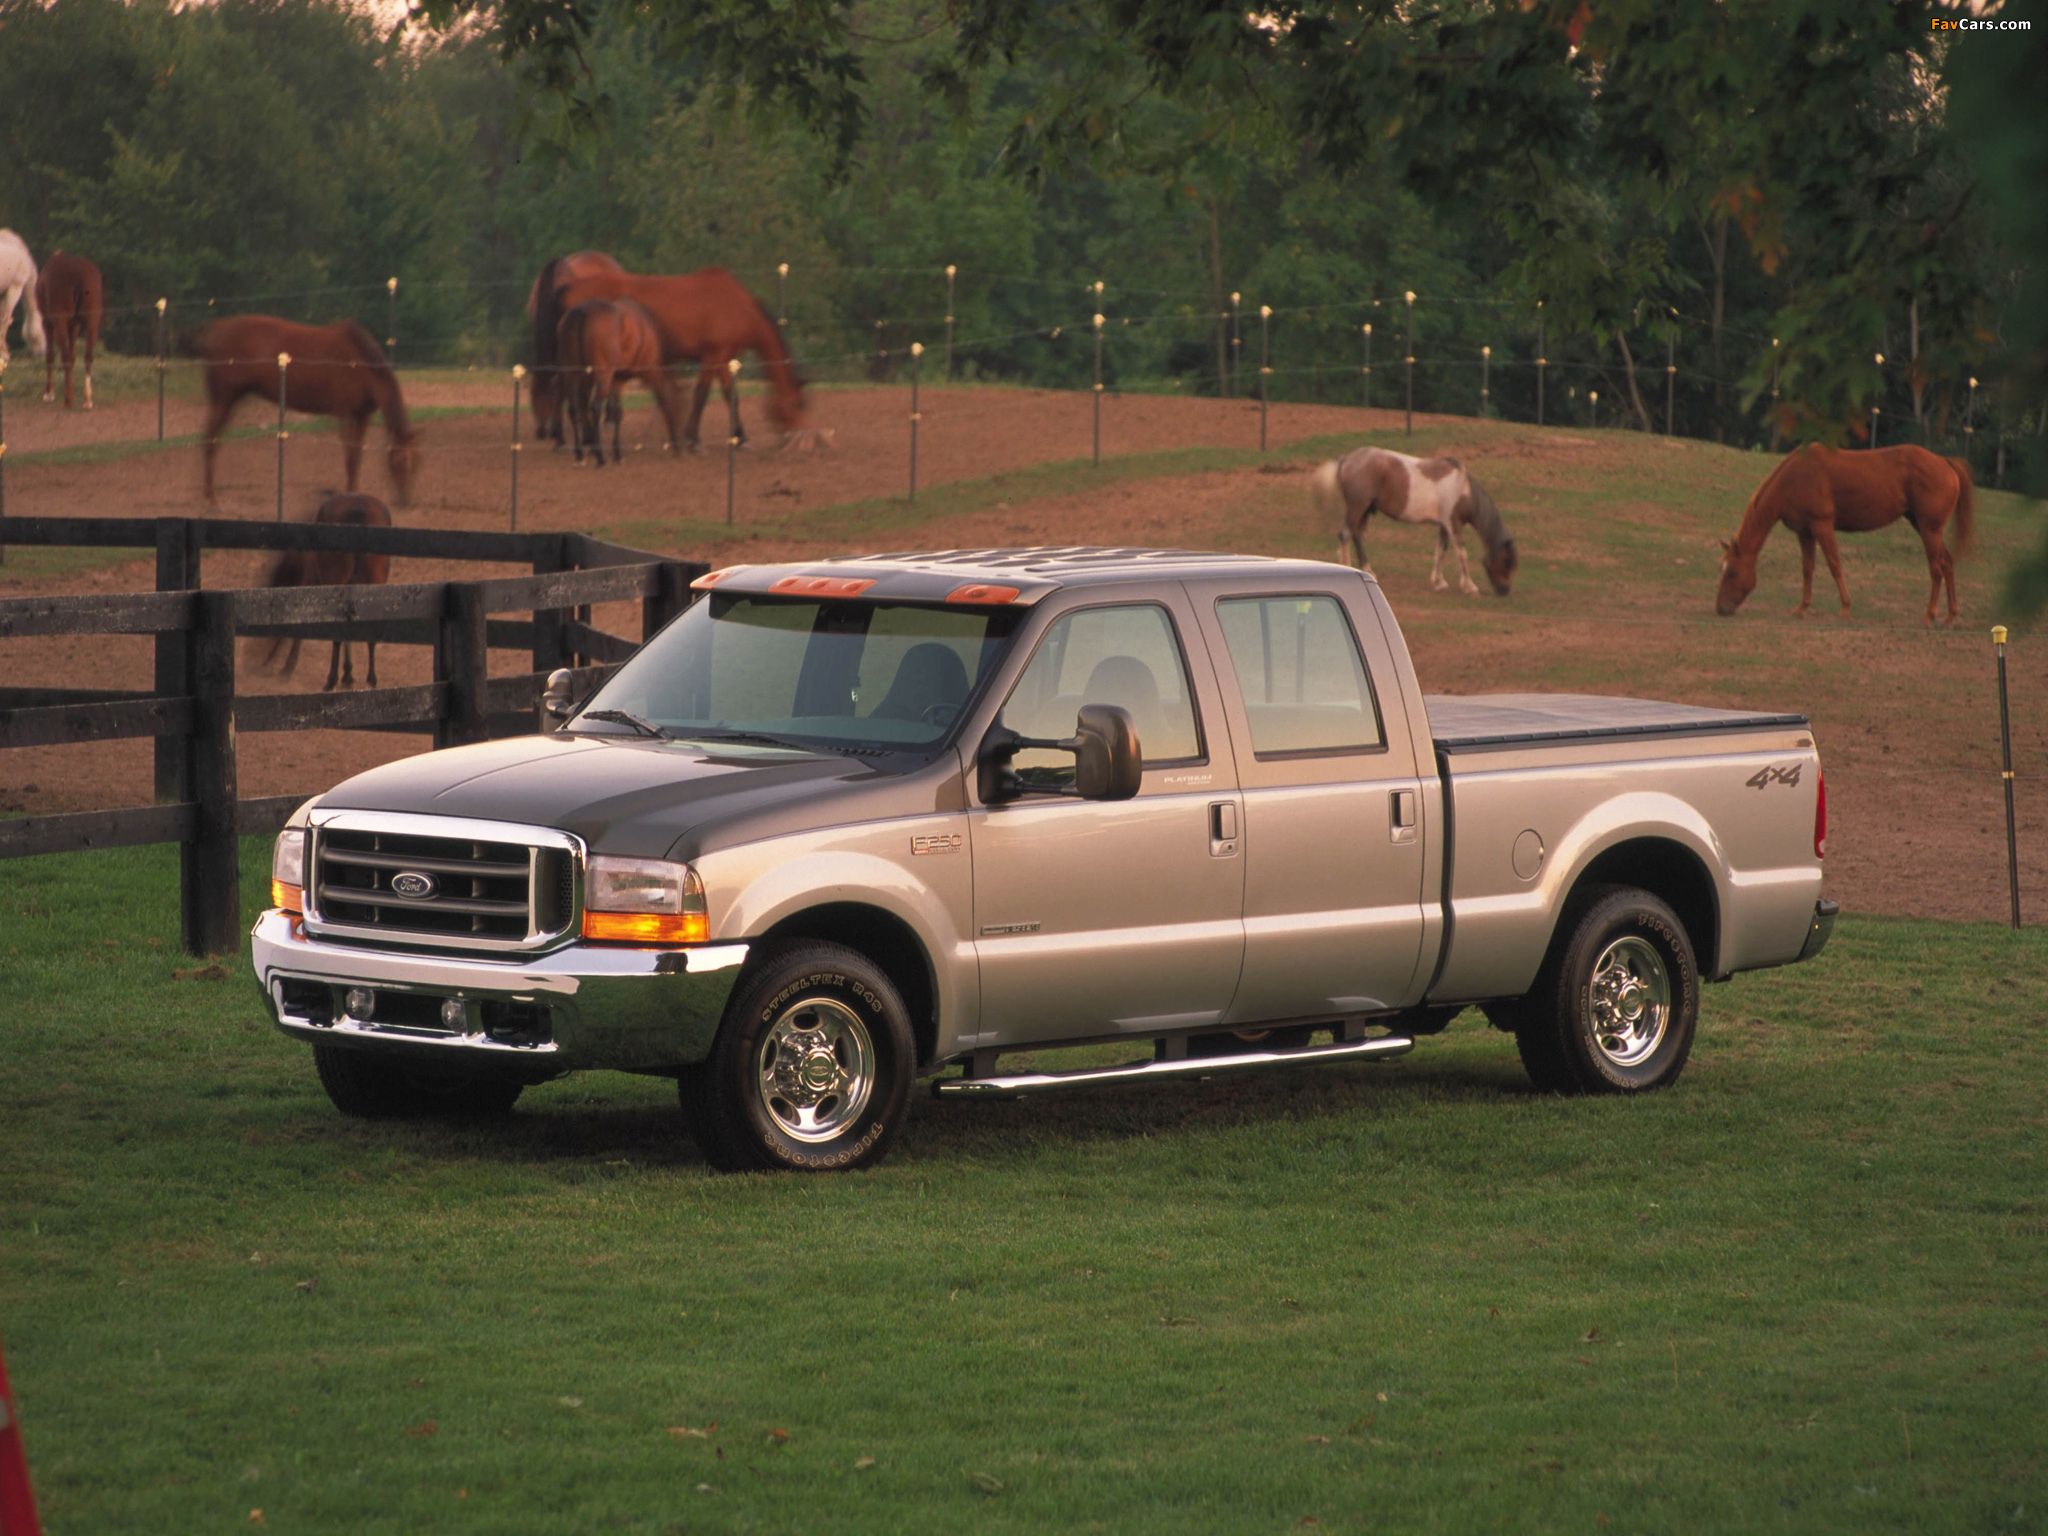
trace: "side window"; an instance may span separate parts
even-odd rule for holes
[[[1078,708],[1087,702],[1118,705],[1132,713],[1145,766],[1200,759],[1202,749],[1184,661],[1166,610],[1153,604],[1084,609],[1057,620],[1046,633],[1005,706],[1001,722],[1022,736],[1065,739],[1073,734]],[[1062,788],[1072,782],[1074,759],[1069,753],[1035,750],[1018,753],[1013,766],[1028,784]]]
[[[1326,595],[1219,600],[1217,613],[1245,705],[1254,754],[1374,750],[1385,745],[1379,719],[1355,636],[1337,599]]]

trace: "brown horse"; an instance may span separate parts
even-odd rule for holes
[[[641,276],[626,274],[595,274],[542,291],[541,311],[553,303],[558,314],[592,299],[632,299],[647,309],[662,339],[664,365],[693,360],[698,365],[698,380],[682,443],[693,451],[698,445],[702,413],[714,381],[723,390],[734,421],[738,422],[734,382],[727,364],[751,350],[760,356],[771,387],[769,410],[791,444],[818,440],[806,427],[803,383],[791,362],[781,334],[765,308],[728,270],[713,267],[678,276]],[[735,433],[744,442],[744,428]]]
[[[59,249],[46,260],[37,277],[36,298],[44,318],[46,379],[43,401],[52,401],[56,353],[61,346],[64,370],[63,407],[72,406],[72,377],[76,345],[82,336],[85,355],[83,405],[88,411],[94,407],[93,382],[94,353],[103,313],[103,278],[97,266],[88,259]]]
[[[388,580],[390,557],[385,554],[296,549],[281,552],[265,581],[271,587],[350,585],[382,585]],[[392,527],[392,516],[384,502],[367,495],[326,492],[313,518],[314,524],[354,527]],[[332,645],[329,673],[322,691],[335,689],[338,669],[343,687],[353,687],[351,643],[337,640]],[[280,670],[287,677],[294,672],[302,640],[292,636]],[[263,658],[265,666],[274,662],[288,637],[273,636]],[[367,685],[376,688],[375,641],[368,641]]]
[[[1325,517],[1339,519],[1339,556],[1348,564],[1370,570],[1362,540],[1370,517],[1376,513],[1395,521],[1436,527],[1437,539],[1430,580],[1433,590],[1449,589],[1441,568],[1446,554],[1456,554],[1461,592],[1474,596],[1480,590],[1471,578],[1461,534],[1468,527],[1477,532],[1483,545],[1483,565],[1496,595],[1507,597],[1519,562],[1516,545],[1490,496],[1455,458],[1421,458],[1367,446],[1319,466],[1311,478],[1311,500]]]
[[[670,451],[676,449],[676,382],[662,365],[660,339],[651,316],[637,302],[593,300],[575,306],[560,321],[557,350],[575,441],[575,460],[581,464],[587,441],[598,468],[605,464],[597,404],[603,400],[605,420],[612,425],[613,458],[621,459],[620,431],[623,414],[620,398],[627,382],[638,379],[654,393],[667,428]]]
[[[1903,518],[1912,525],[1924,544],[1931,584],[1924,622],[1935,622],[1938,598],[1946,584],[1949,624],[1958,618],[1953,556],[1965,550],[1972,530],[1973,480],[1966,460],[1942,457],[1914,444],[1853,452],[1811,444],[1789,453],[1753,494],[1733,541],[1724,540],[1716,607],[1721,616],[1732,615],[1756,585],[1758,552],[1772,527],[1781,521],[1799,537],[1802,560],[1802,596],[1794,614],[1804,617],[1811,603],[1816,547],[1825,558],[1838,590],[1844,616],[1851,610],[1835,533],[1873,531]],[[1954,550],[1945,546],[1942,532],[1953,518],[1955,529]]]
[[[343,447],[346,489],[356,490],[369,417],[382,411],[389,439],[388,468],[401,505],[408,504],[419,455],[396,377],[378,344],[364,328],[351,320],[315,327],[262,315],[243,315],[215,321],[201,329],[190,345],[206,362],[204,373],[209,409],[204,431],[204,486],[207,502],[214,500],[214,467],[219,438],[237,404],[249,394],[273,402],[279,399],[280,354],[290,355],[283,382],[288,409],[338,418]]]
[[[526,310],[533,325],[533,378],[530,402],[537,437],[551,437],[558,447],[562,441],[559,416],[563,396],[558,376],[558,323],[562,310],[553,297],[560,287],[580,277],[602,274],[624,274],[626,269],[609,254],[587,249],[548,261],[542,268],[530,292]]]

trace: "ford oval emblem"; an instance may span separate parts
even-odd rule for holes
[[[435,879],[429,874],[413,871],[402,871],[391,877],[390,888],[393,894],[409,900],[423,900],[432,896],[437,889]]]

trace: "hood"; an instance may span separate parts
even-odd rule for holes
[[[750,840],[782,821],[792,826],[841,823],[887,813],[863,804],[872,798],[899,800],[928,773],[909,774],[849,756],[764,747],[571,734],[535,735],[425,753],[355,775],[317,799],[319,808],[449,815],[540,825],[577,834],[596,852],[648,857],[690,857],[724,841]],[[934,789],[922,787],[923,810],[933,809]],[[830,810],[812,803],[830,798]]]

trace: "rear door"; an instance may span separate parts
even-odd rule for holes
[[[1191,592],[1221,679],[1243,806],[1245,959],[1227,1021],[1238,1024],[1345,1016],[1407,1006],[1424,990],[1425,770],[1401,703],[1397,671],[1362,582],[1334,571],[1327,589],[1262,590],[1254,578],[1202,585]]]
[[[1114,703],[1132,712],[1145,762],[1140,792],[1129,802],[1091,802],[1057,793],[1072,782],[1072,754],[1043,751],[1019,753],[1014,766],[1036,790],[1019,799],[969,808],[984,1045],[1120,1032],[1141,1033],[1217,1023],[1235,995],[1243,949],[1242,878],[1234,765],[1216,678],[1184,594],[1176,586],[1160,597],[1105,596],[1057,614],[1042,632],[998,719],[1031,739],[1070,738],[1081,703]]]

